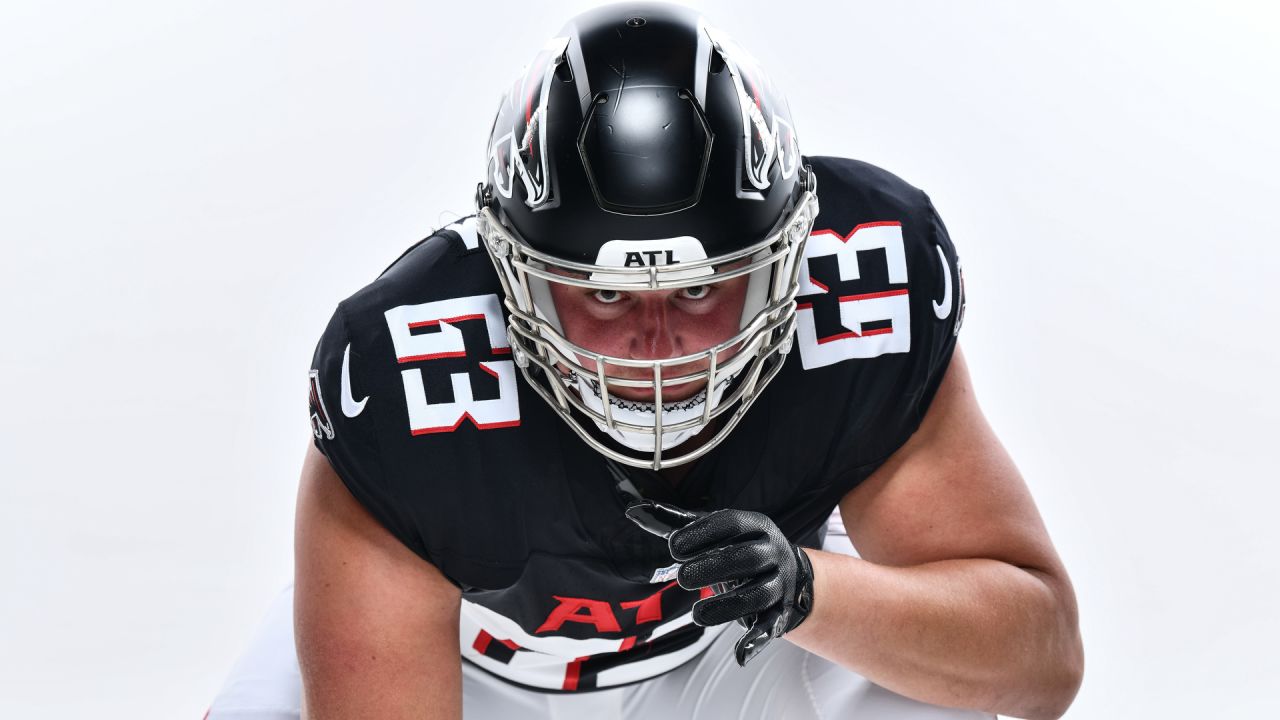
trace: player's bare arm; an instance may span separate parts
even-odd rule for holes
[[[429,564],[402,545],[353,498],[318,449],[308,447],[300,484],[295,537],[295,624],[299,660],[304,682],[304,719],[319,720],[358,718],[398,719],[451,718],[461,717],[461,676],[457,629],[460,592]]]
[[[863,559],[806,549],[814,570],[814,606],[810,617],[785,638],[905,695],[940,705],[978,708],[1020,718],[1058,718],[1068,708],[1082,680],[1083,656],[1073,589],[1018,471],[987,424],[976,401],[964,359],[958,350],[920,429],[886,464],[841,502],[842,519]]]

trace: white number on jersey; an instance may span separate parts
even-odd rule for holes
[[[818,338],[811,301],[797,304],[797,341],[804,369],[812,369],[855,358],[870,358],[889,353],[905,353],[910,351],[910,308],[907,288],[837,297],[840,321],[845,331]],[[902,225],[896,221],[861,224],[846,236],[841,236],[830,230],[817,230],[807,240],[804,261],[801,265],[799,295],[821,295],[830,293],[829,288],[810,277],[809,261],[817,257],[836,256],[840,281],[853,281],[862,277],[857,252],[878,249],[884,250],[890,284],[906,284],[908,280]],[[862,324],[889,321],[889,326],[864,331]]]
[[[399,364],[416,363],[437,359],[465,357],[467,352],[462,331],[455,326],[464,322],[484,322],[492,354],[510,354],[498,296],[489,294],[397,307],[385,312],[385,316]],[[433,402],[427,396],[421,368],[403,369],[401,373],[409,415],[410,430],[414,435],[455,431],[467,418],[480,430],[518,426],[520,421],[515,365],[509,360],[479,362],[480,369],[498,379],[499,397],[488,400],[475,400],[468,373],[455,373],[450,376],[454,398],[452,402]],[[438,332],[415,334],[414,329],[438,325]]]

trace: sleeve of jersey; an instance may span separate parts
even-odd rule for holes
[[[957,252],[942,221],[926,195],[919,211],[904,219],[902,230],[903,256],[908,274],[904,297],[901,290],[891,290],[874,299],[883,305],[868,317],[895,317],[891,323],[881,322],[863,326],[863,336],[876,332],[884,333],[883,353],[858,361],[845,411],[843,429],[832,463],[833,475],[846,490],[865,479],[912,436],[925,416],[951,360],[963,318],[965,302],[962,276]],[[903,309],[909,313],[909,323],[901,323]],[[894,303],[908,306],[895,311]]]
[[[396,490],[395,480],[386,473],[378,442],[375,411],[365,412],[367,385],[356,369],[365,366],[360,349],[352,345],[341,305],[331,319],[315,350],[310,371],[310,416],[315,445],[328,460],[336,473],[355,498],[389,531],[416,554],[430,561],[422,536]]]

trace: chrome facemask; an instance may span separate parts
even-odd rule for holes
[[[501,223],[490,207],[482,203],[477,218],[477,231],[496,268],[504,290],[512,357],[533,389],[592,447],[615,462],[658,470],[693,461],[723,441],[781,367],[793,341],[800,257],[819,209],[814,188],[805,189],[779,229],[759,242],[726,255],[668,265],[617,267],[567,261],[538,251]],[[639,360],[600,354],[570,342],[562,333],[545,284],[556,283],[590,289],[629,292],[678,289],[711,284],[746,275],[751,276],[740,329],[733,337],[700,352],[659,360]],[[715,434],[693,450],[669,456],[665,454],[725,416]],[[663,403],[663,389],[698,382],[705,387],[691,399]],[[653,392],[653,403],[621,399],[609,392],[610,387],[645,388]],[[606,375],[606,367],[647,369],[649,377],[638,379]],[[636,453],[624,454],[601,440],[599,432]],[[705,370],[679,375],[678,367],[707,366]]]

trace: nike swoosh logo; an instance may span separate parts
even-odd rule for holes
[[[933,309],[938,320],[945,319],[951,314],[952,298],[952,281],[950,268],[942,248],[938,245],[935,246],[942,269],[942,273],[944,280],[944,293],[941,302],[933,302]]]
[[[363,412],[369,396],[357,402],[352,398],[349,366],[350,350],[350,343],[345,348],[342,366],[340,399],[344,415],[349,418],[354,418]]]

